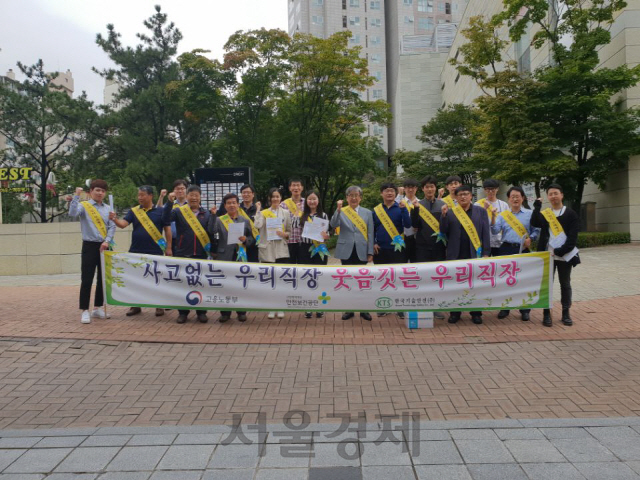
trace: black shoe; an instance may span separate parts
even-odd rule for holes
[[[219,323],[225,323],[230,320],[230,315],[221,315],[219,319],[218,318]],[[202,323],[206,323],[206,320],[205,322]]]
[[[562,316],[561,320],[564,325],[567,326],[572,326],[573,322],[570,316],[569,309],[570,308],[563,308],[562,311]]]
[[[377,313],[377,317],[383,317],[387,315],[387,313],[385,312],[380,312],[382,313]]]
[[[405,317],[405,316],[404,312],[397,312],[397,315],[399,319],[404,319]]]
[[[529,321],[530,319],[530,313],[528,312],[523,312],[522,311],[521,316],[522,321]]]
[[[323,318],[324,316],[324,312],[316,312],[316,318]]]
[[[551,313],[549,309],[544,309],[543,314],[543,323],[542,321],[543,326],[548,327],[552,327],[552,320]]]
[[[372,321],[372,315],[366,312],[361,312],[360,314],[360,318],[361,318],[368,321]]]
[[[305,312],[305,315],[304,315],[306,319],[312,318],[312,312]]]
[[[179,316],[177,318],[176,323],[181,324],[182,324],[186,323],[188,316],[188,314],[179,314]]]
[[[503,319],[509,316],[510,312],[509,310],[501,310],[498,315],[497,318],[499,319]]]
[[[206,314],[207,313],[200,313],[198,314],[197,315],[197,320],[201,323],[206,323],[208,322],[208,318]]]
[[[460,318],[460,317],[450,314],[448,319],[448,323],[453,324],[457,323]]]
[[[354,317],[354,313],[352,312],[347,312],[342,315],[342,320],[348,320],[353,317]]]
[[[483,322],[482,317],[478,315],[472,315],[471,319],[474,324],[482,324]]]
[[[131,316],[136,315],[141,313],[141,308],[137,307],[131,307],[126,313],[125,315],[127,316]]]
[[[237,316],[239,322],[245,322],[247,319],[247,315],[245,314],[238,314],[238,318]]]

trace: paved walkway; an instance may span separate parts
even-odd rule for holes
[[[475,479],[479,480],[640,479],[640,417],[578,421],[556,420],[510,420],[479,422],[422,422],[410,420],[404,425],[388,422],[367,425],[345,424],[341,430],[335,426],[305,424],[305,428],[299,428],[299,416],[288,425],[267,425],[258,433],[248,433],[245,428],[233,436],[229,427],[104,428],[98,429],[31,431],[0,431],[0,479],[94,480],[226,480],[422,480]]]

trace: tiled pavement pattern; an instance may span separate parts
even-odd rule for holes
[[[403,427],[392,423],[368,425],[364,428],[351,425],[352,431],[337,435],[334,426],[310,425],[303,430],[289,431],[282,425],[268,425],[263,435],[247,433],[245,438],[230,438],[228,427],[183,427],[125,428],[0,431],[0,479],[94,480],[288,480],[424,480],[475,479],[479,480],[640,479],[640,417],[631,418],[576,420],[515,420],[463,422],[410,422]]]
[[[0,428],[36,428],[231,424],[235,413],[245,422],[256,422],[261,412],[269,423],[280,423],[290,410],[306,410],[311,422],[339,422],[335,415],[364,415],[373,423],[379,416],[416,412],[424,420],[598,417],[640,416],[640,339],[612,340],[501,343],[466,345],[375,346],[257,345],[204,345],[46,340],[24,341],[0,340]]]
[[[572,312],[576,325],[572,328],[563,327],[559,320],[560,312],[558,282],[555,282],[556,307],[553,312],[556,320],[554,328],[541,328],[541,311],[533,311],[531,322],[521,322],[517,310],[504,320],[497,320],[497,312],[485,312],[485,324],[478,326],[471,324],[467,313],[457,325],[449,325],[443,320],[437,320],[435,328],[410,331],[394,314],[375,319],[370,323],[356,317],[346,322],[341,320],[339,313],[329,313],[322,319],[304,319],[301,313],[289,313],[285,319],[266,319],[266,312],[249,313],[249,320],[243,325],[234,320],[224,324],[217,323],[218,312],[210,312],[210,322],[206,325],[194,323],[193,316],[187,325],[175,324],[176,312],[169,312],[163,317],[155,318],[153,309],[147,309],[137,317],[125,317],[125,307],[110,307],[111,320],[94,321],[91,325],[81,325],[77,308],[78,278],[74,278],[73,285],[53,286],[54,282],[66,283],[67,279],[38,277],[30,280],[41,286],[22,286],[25,277],[0,278],[0,337],[22,337],[191,343],[252,344],[407,344],[464,343],[551,340],[640,338],[640,323],[629,313],[640,310],[640,243],[602,248],[587,249],[580,253],[584,262],[573,271],[575,303]]]

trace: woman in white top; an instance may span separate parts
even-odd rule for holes
[[[259,257],[260,263],[288,263],[289,259],[289,251],[287,241],[291,231],[291,216],[289,212],[280,208],[280,204],[282,200],[282,196],[277,188],[271,188],[268,194],[268,200],[270,204],[270,208],[261,211],[259,201],[256,205],[257,211],[254,222],[255,227],[260,231]],[[281,238],[274,240],[268,240],[266,217],[273,218],[277,218],[281,220],[282,228],[275,233]],[[278,318],[284,318],[284,312],[280,311],[277,314]],[[275,318],[275,312],[269,312],[268,318]]]

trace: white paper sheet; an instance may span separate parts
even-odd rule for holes
[[[281,240],[281,237],[275,232],[279,231],[283,231],[282,219],[278,218],[266,218],[267,234],[267,241],[277,240]]]
[[[328,232],[329,222],[330,221],[322,219],[316,218],[311,222],[306,221],[303,230],[302,237],[321,242],[325,241],[322,235],[322,232]]]
[[[243,221],[242,223],[231,223],[229,226],[228,232],[227,245],[233,245],[237,244],[242,243],[238,238],[244,236],[245,225]]]

